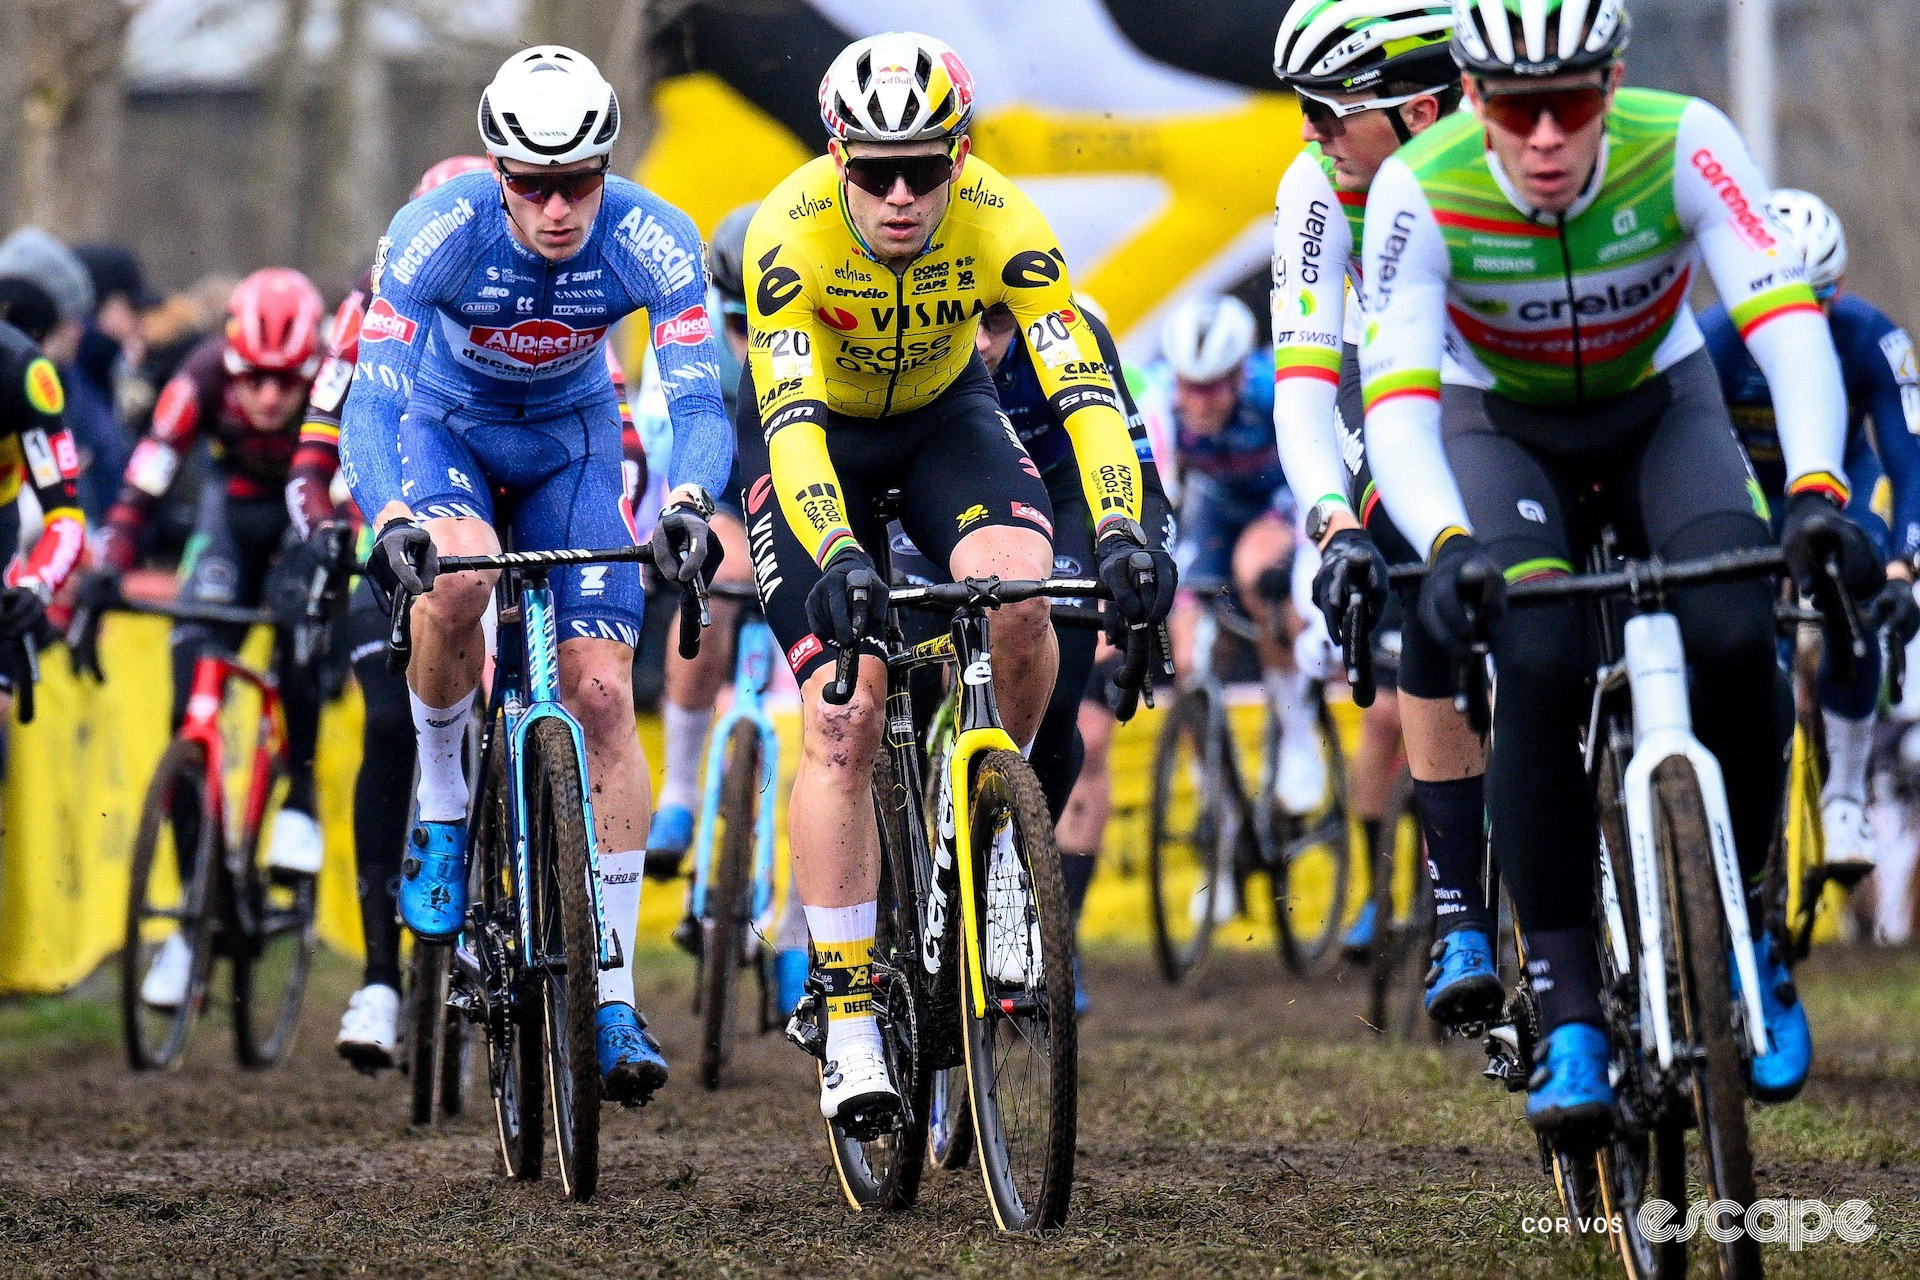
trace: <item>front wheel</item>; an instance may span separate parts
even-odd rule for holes
[[[236,942],[233,974],[236,1051],[241,1066],[258,1069],[283,1061],[297,1033],[302,1003],[317,942],[315,875],[283,875],[261,865],[258,851],[263,830],[257,825],[245,833],[246,859],[234,889],[243,901],[236,916],[246,927]],[[284,776],[284,767],[276,762],[266,791]]]
[[[1077,1031],[1072,928],[1046,803],[1029,766],[1017,752],[998,750],[982,755],[976,768],[971,809],[971,849],[976,865],[974,916],[978,929],[967,934],[965,1037],[968,1078],[981,1171],[996,1221],[1003,1230],[1025,1231],[1058,1227],[1066,1222],[1075,1160],[1077,1093]]]
[[[547,1073],[562,1187],[569,1198],[583,1203],[595,1193],[599,1173],[598,1144],[602,1084],[598,1064],[596,1017],[598,1004],[599,932],[589,881],[591,874],[582,790],[582,763],[569,727],[556,717],[538,720],[528,735],[529,803],[528,845],[534,888],[532,906],[536,943],[545,954],[532,966],[543,1008]]]
[[[411,1095],[411,1123],[418,1126],[432,1123],[436,1114],[436,1093],[441,1077],[442,1032],[449,982],[450,948],[446,945],[415,941],[412,949],[405,1002],[406,1063]]]
[[[175,1068],[182,1062],[194,1025],[205,1005],[213,959],[221,854],[218,820],[206,820],[203,812],[207,788],[206,750],[199,743],[177,739],[165,752],[146,791],[133,851],[120,984],[124,1044],[130,1066],[136,1071]],[[184,999],[173,1005],[153,1005],[144,1000],[143,986],[163,947],[174,946],[174,937],[186,948]],[[191,852],[182,858],[182,844]]]
[[[752,925],[751,868],[762,779],[760,731],[751,719],[737,720],[730,734],[719,810],[720,830],[706,896],[704,919],[700,920],[702,943],[700,970],[702,1023],[700,1080],[709,1089],[718,1089],[733,1048],[736,993],[746,944]]]
[[[1208,953],[1215,923],[1233,897],[1233,856],[1242,828],[1238,796],[1221,769],[1220,754],[1211,741],[1212,699],[1198,687],[1181,693],[1161,724],[1155,752],[1148,849],[1150,899],[1156,956],[1163,979],[1176,985],[1203,962]]]
[[[1331,970],[1341,959],[1340,941],[1347,918],[1347,905],[1355,844],[1349,817],[1344,753],[1332,715],[1322,699],[1316,723],[1314,748],[1320,755],[1328,783],[1316,810],[1298,816],[1281,810],[1276,794],[1281,742],[1277,718],[1269,707],[1267,743],[1261,793],[1256,802],[1265,815],[1263,835],[1282,963],[1292,972],[1315,977]]]
[[[1689,1078],[1698,1126],[1705,1179],[1715,1201],[1731,1201],[1743,1211],[1757,1198],[1746,1112],[1746,1071],[1729,972],[1729,943],[1705,813],[1696,776],[1684,759],[1669,759],[1656,768],[1653,779],[1656,836],[1664,873],[1669,925],[1679,961],[1679,991],[1684,1027],[1676,1029],[1693,1055]],[[1759,1243],[1744,1231],[1717,1247],[1721,1280],[1745,1280],[1763,1274]]]

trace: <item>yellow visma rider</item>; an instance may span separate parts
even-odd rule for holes
[[[991,378],[973,346],[981,314],[1003,302],[1019,321],[1040,378],[1072,441],[1097,529],[1096,557],[1128,620],[1161,619],[1172,597],[1173,565],[1140,531],[1141,475],[1111,372],[1077,308],[1057,240],[1034,205],[997,171],[969,156],[973,90],[967,68],[947,45],[923,35],[890,32],[854,42],[830,66],[819,93],[831,154],[806,163],[764,200],[749,229],[746,253],[750,346],[737,423],[750,547],[767,617],[803,690],[805,742],[789,818],[796,878],[830,996],[821,1111],[857,1137],[886,1131],[899,1111],[871,1009],[852,997],[875,934],[878,847],[869,781],[882,727],[884,672],[875,647],[861,660],[859,684],[845,707],[823,702],[837,650],[859,646],[885,618],[886,578],[869,552],[887,546],[872,504],[890,488],[902,491],[901,525],[920,550],[954,577],[1046,578],[1053,566],[1052,511],[1042,477],[1000,409]],[[1058,654],[1045,600],[999,609],[993,624],[996,690],[1008,733],[1030,742],[1053,689]],[[1134,590],[1125,565],[1142,551],[1158,566],[1154,591]]]

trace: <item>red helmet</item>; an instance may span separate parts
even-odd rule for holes
[[[230,298],[225,363],[229,372],[236,375],[250,371],[290,373],[309,379],[316,373],[321,358],[320,327],[324,306],[318,290],[305,275],[291,268],[266,268],[247,276]]]
[[[460,155],[447,158],[433,165],[424,172],[410,195],[410,199],[417,199],[447,181],[465,173],[491,169],[493,165],[487,157],[472,155]]]

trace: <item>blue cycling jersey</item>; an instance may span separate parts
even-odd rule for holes
[[[579,251],[553,263],[521,245],[512,234],[493,175],[483,172],[456,177],[398,211],[379,246],[374,267],[374,296],[362,325],[358,361],[342,424],[343,471],[361,508],[371,516],[391,500],[405,500],[398,437],[403,416],[457,417],[462,429],[531,424],[612,402],[601,349],[616,321],[645,308],[675,431],[669,484],[693,483],[718,494],[728,476],[734,440],[722,402],[718,345],[709,326],[699,235],[686,215],[628,179],[608,177],[599,212]],[[618,468],[617,448],[607,465]]]
[[[1874,488],[1883,469],[1893,490],[1891,555],[1910,556],[1920,551],[1920,372],[1910,336],[1870,303],[1849,293],[1836,297],[1829,311],[1830,330],[1840,359],[1848,401],[1849,430],[1846,459],[1853,495],[1848,510],[1872,530],[1880,517],[1868,515]],[[1736,427],[1766,495],[1777,500],[1784,488],[1784,467],[1767,381],[1748,353],[1724,307],[1717,304],[1698,317]]]
[[[1175,449],[1184,486],[1186,477],[1204,476],[1228,496],[1246,502],[1265,503],[1286,485],[1279,458],[1273,422],[1274,365],[1271,352],[1261,349],[1247,357],[1238,405],[1222,431],[1207,437],[1191,431],[1173,410],[1174,374],[1163,361],[1148,368],[1141,399],[1143,410],[1150,402],[1174,425]]]

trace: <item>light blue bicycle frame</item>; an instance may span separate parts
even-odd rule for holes
[[[519,602],[522,613],[520,627],[500,627],[493,702],[503,711],[505,759],[523,960],[529,963],[544,952],[537,942],[527,885],[531,883],[526,784],[527,734],[540,719],[557,719],[565,726],[575,746],[587,847],[587,886],[599,937],[599,968],[606,969],[622,964],[622,951],[608,923],[600,896],[597,832],[585,768],[586,754],[582,729],[560,701],[553,592],[542,573],[521,586]]]
[[[702,802],[697,831],[694,875],[689,910],[694,919],[703,919],[728,743],[734,726],[744,719],[752,722],[760,735],[763,772],[759,787],[762,795],[756,818],[752,911],[756,931],[764,938],[771,927],[773,911],[774,831],[775,807],[768,793],[779,769],[779,739],[763,697],[772,679],[776,648],[772,632],[762,617],[755,613],[746,618],[739,633],[733,703],[713,727],[704,773]]]

